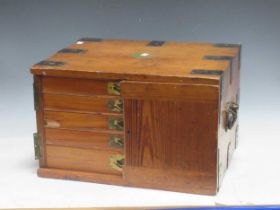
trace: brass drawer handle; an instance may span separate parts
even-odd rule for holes
[[[112,112],[116,112],[121,113],[123,112],[123,101],[121,100],[109,100],[107,104],[108,111]]]
[[[107,86],[107,90],[108,94],[113,95],[120,95],[120,83],[118,82],[108,82]]]
[[[112,155],[112,157],[111,155],[109,159],[109,163],[111,167],[112,168],[118,170],[118,171],[122,171],[122,169],[124,165],[124,155]]]
[[[226,127],[227,129],[231,129],[235,123],[235,122],[237,118],[237,112],[239,108],[238,104],[232,102],[228,104],[227,112],[226,117],[227,118],[226,121]]]
[[[108,143],[109,147],[119,148],[123,148],[124,144],[124,141],[122,137],[112,136],[110,136],[108,140]]]
[[[123,130],[124,124],[124,122],[122,118],[110,118],[108,122],[108,125],[109,129],[118,130]]]

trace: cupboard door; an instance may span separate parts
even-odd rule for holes
[[[186,187],[191,188],[195,191],[203,191],[210,194],[216,191],[217,134],[218,120],[218,105],[219,95],[217,86],[195,85],[160,83],[138,82],[121,82],[121,95],[124,99],[125,131],[125,160],[124,175],[129,184],[159,188],[182,191],[186,191]]]

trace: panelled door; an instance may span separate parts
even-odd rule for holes
[[[121,95],[124,100],[125,134],[125,159],[124,176],[129,185],[142,186],[182,191],[187,191],[187,188],[192,188],[195,193],[196,190],[211,194],[216,191],[216,186],[215,182],[216,178],[217,142],[218,108],[219,95],[217,86],[198,85],[177,83],[162,83],[127,81],[121,81]]]

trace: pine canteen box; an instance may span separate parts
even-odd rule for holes
[[[185,42],[163,41],[108,40],[95,38],[84,38],[31,67],[31,71],[34,76],[34,97],[38,131],[34,135],[35,155],[40,164],[38,176],[129,186],[211,195],[216,194],[220,187],[225,172],[228,167],[237,143],[240,64],[241,45],[235,44],[189,43]]]

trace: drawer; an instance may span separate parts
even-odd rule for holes
[[[89,112],[93,112],[114,113],[122,113],[123,111],[123,102],[119,97],[109,96],[85,96],[67,95],[53,94],[45,93],[43,96],[44,100],[44,104],[45,110],[61,110],[68,111]]]
[[[118,81],[98,80],[90,79],[82,79],[64,78],[46,77],[44,78],[43,79],[43,92],[46,93],[58,93],[63,94],[84,95],[120,95],[120,87],[118,83]]]
[[[84,113],[59,112],[57,111],[45,111],[44,114],[44,119],[45,127],[48,128],[61,128],[66,129],[89,130],[100,130],[114,131],[122,133],[124,125],[123,118],[124,117],[108,115],[103,115]]]
[[[124,156],[121,152],[115,151],[95,150],[75,148],[49,145],[46,145],[47,165],[48,168],[64,169],[82,171],[102,173],[115,174],[122,174],[122,169],[124,162]]]
[[[100,133],[96,132],[82,131],[69,130],[57,129],[46,128],[45,130],[46,144],[49,145],[63,146],[83,148],[86,149],[103,149],[118,150],[122,150],[124,145],[124,138],[122,135],[114,134]]]

